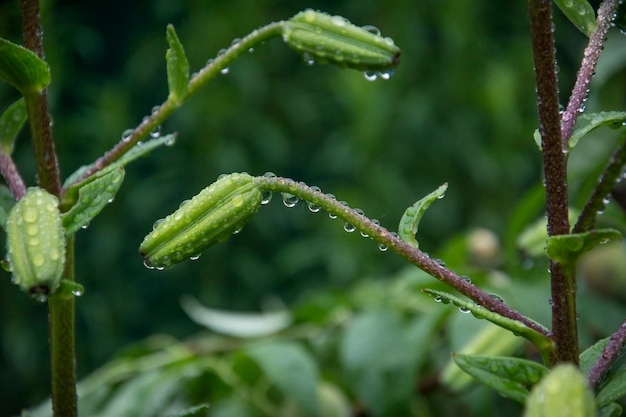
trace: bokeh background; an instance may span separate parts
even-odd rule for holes
[[[234,63],[227,74],[213,80],[162,126],[163,133],[179,132],[176,146],[161,149],[127,167],[125,183],[116,198],[76,239],[77,277],[87,291],[77,302],[78,375],[83,378],[128,344],[159,332],[183,338],[199,331],[180,308],[180,296],[193,293],[204,305],[228,310],[259,311],[268,300],[291,305],[318,291],[332,289],[340,291],[363,279],[382,279],[406,266],[397,256],[380,252],[372,241],[344,232],[341,224],[322,213],[311,214],[303,203],[291,209],[283,207],[277,195],[237,236],[203,254],[200,259],[161,273],[144,268],[136,248],[155,222],[224,173],[246,171],[257,176],[269,171],[320,187],[394,229],[405,208],[446,181],[450,185],[446,197],[431,208],[419,228],[420,248],[435,254],[455,238],[479,228],[491,230],[505,246],[511,242],[513,210],[541,183],[541,160],[532,136],[537,124],[526,2],[366,0],[291,2],[274,0],[198,1],[159,0],[90,2],[45,0],[42,4],[46,54],[54,78],[49,90],[57,148],[63,177],[100,156],[167,96],[165,26],[172,22],[186,50],[193,72],[233,41],[265,23],[289,17],[308,6],[344,16],[359,25],[374,24],[402,48],[401,63],[393,79],[368,83],[361,73],[325,65],[308,66],[278,38],[267,42]],[[46,307],[29,299],[10,283],[9,273],[0,272],[0,415],[11,415],[46,398],[49,384]],[[619,110],[625,108],[625,37],[613,31],[587,110]],[[556,24],[562,103],[566,101],[586,39],[557,10]],[[597,141],[578,159],[572,156],[572,205],[581,205],[599,162],[610,151],[612,135]],[[20,43],[19,1],[0,2],[0,36]],[[28,184],[36,184],[27,132],[23,132],[14,154]],[[0,85],[0,108],[19,97],[8,85]],[[526,219],[540,218],[541,207],[533,206]]]

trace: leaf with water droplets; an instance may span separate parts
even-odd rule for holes
[[[153,150],[162,146],[170,146],[176,138],[176,134],[170,134],[146,141],[139,145],[133,147],[118,160],[110,165],[97,172],[95,175],[100,176],[124,166],[133,161],[141,157],[145,156]],[[89,170],[92,165],[87,165],[79,168],[66,179],[63,187],[66,188],[73,186],[76,181],[81,175]],[[87,182],[88,179],[82,180]]]
[[[593,7],[585,0],[554,0],[555,3],[568,19],[583,33],[589,37],[596,28],[597,27],[595,13]]]
[[[7,155],[11,155],[13,151],[14,143],[20,130],[23,126],[27,119],[27,114],[25,102],[22,97],[5,110],[0,117],[0,146],[3,153]]]
[[[589,251],[598,245],[603,244],[611,240],[619,240],[623,237],[620,232],[614,229],[599,229],[583,233],[551,236],[547,240],[547,245],[545,250],[548,257],[557,262],[570,265],[574,264],[581,255]]]
[[[21,46],[0,37],[0,78],[17,88],[24,96],[41,91],[50,83],[51,78],[48,64],[31,51]]]
[[[574,148],[581,138],[585,136],[593,130],[601,126],[616,127],[622,127],[626,122],[626,112],[608,111],[607,112],[603,112],[584,114],[581,115],[577,118],[575,127],[573,132],[569,139],[569,146],[570,150]]]
[[[420,220],[425,212],[434,201],[443,198],[449,184],[445,183],[434,191],[422,198],[404,212],[399,225],[398,234],[400,239],[418,249],[418,243],[415,237],[417,232]]]
[[[72,207],[61,215],[64,227],[68,236],[74,233],[90,223],[90,222],[115,196],[123,181],[125,171],[123,167],[121,167],[102,174],[98,174],[70,187],[67,191],[63,202],[64,208]]]
[[[172,101],[178,105],[180,105],[187,95],[187,88],[189,80],[189,64],[182,45],[174,29],[173,25],[169,24],[166,31],[166,36],[169,47],[166,53],[167,69],[167,73],[169,92],[168,100]]]
[[[596,394],[596,398],[599,407],[607,406],[614,401],[616,401],[626,396],[626,358],[623,354],[609,369],[602,381]],[[580,368],[586,375],[602,354],[604,349],[611,339],[608,337],[600,340],[580,354]]]
[[[451,302],[458,307],[470,311],[476,318],[485,319],[501,327],[510,331],[514,334],[528,340],[536,346],[544,359],[547,359],[553,348],[551,340],[542,334],[520,322],[500,315],[474,303],[472,300],[464,300],[454,295],[441,291],[429,289],[424,289],[423,292],[439,299],[445,302]],[[546,333],[550,332],[546,328]]]
[[[291,18],[283,25],[282,34],[284,40],[288,45],[306,56],[310,62],[325,63],[330,63],[343,67],[347,67],[364,71],[369,70],[379,71],[393,68],[399,64],[400,51],[391,38],[387,38],[352,24],[345,18],[307,9]]]
[[[548,368],[534,361],[512,357],[477,355],[455,354],[453,357],[454,362],[464,371],[505,397],[515,400],[523,404],[530,392],[529,388],[538,382],[543,376],[549,372]]]

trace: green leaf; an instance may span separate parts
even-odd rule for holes
[[[572,23],[584,34],[589,37],[596,28],[597,27],[595,13],[593,7],[585,0],[553,0],[559,8]]]
[[[593,345],[588,348],[579,355],[580,368],[583,373],[587,374],[600,356],[603,350],[609,341],[611,337],[607,337],[598,341]]]
[[[611,367],[603,379],[596,393],[596,400],[599,407],[603,407],[626,396],[626,355],[622,354],[618,359]],[[599,357],[610,338],[606,338],[601,340],[581,354],[581,370],[587,373]]]
[[[598,127],[605,126],[613,128],[622,127],[626,121],[626,112],[608,111],[610,112],[603,112],[584,114],[580,115],[577,119],[575,127],[573,132],[569,139],[569,146],[570,150],[574,148],[580,139]]]
[[[209,405],[198,405],[177,413],[168,415],[168,417],[191,417],[204,416],[206,415],[206,411],[209,409]]]
[[[278,387],[284,395],[291,398],[298,403],[306,413],[312,416],[316,416],[318,410],[317,393],[316,389],[319,379],[317,364],[308,352],[300,345],[294,342],[269,342],[246,348],[246,354],[256,361],[268,379]]]
[[[90,222],[115,196],[123,181],[125,172],[123,167],[118,167],[117,169],[92,177],[87,180],[72,186],[68,189],[64,202],[64,206],[72,204],[70,209],[61,215],[62,221],[67,235],[71,235]]]
[[[145,156],[154,149],[164,145],[169,146],[175,142],[176,134],[169,134],[171,135],[162,136],[158,138],[152,139],[137,145],[132,148],[127,152],[117,161],[97,172],[94,176],[101,176],[126,165],[140,157]],[[79,168],[66,179],[63,187],[66,188],[79,184],[73,184],[77,179],[91,167],[91,165],[87,165]],[[86,182],[92,180],[88,178],[80,182]]]
[[[511,357],[455,354],[453,357],[454,361],[460,368],[500,394],[506,397],[522,403],[524,403],[529,393],[529,387],[537,383],[550,369],[538,363],[528,360]]]
[[[179,106],[187,95],[187,89],[189,78],[189,64],[182,45],[178,38],[173,25],[169,24],[166,31],[166,38],[170,48],[166,51],[167,73],[169,92],[168,100],[175,102]]]
[[[449,184],[445,183],[434,191],[422,198],[404,212],[399,225],[398,232],[400,239],[417,249],[419,245],[414,235],[417,233],[420,220],[425,212],[434,201],[443,198],[445,192]]]
[[[523,337],[535,345],[545,360],[547,360],[552,349],[552,342],[544,335],[526,326],[524,323],[504,317],[496,313],[477,305],[473,301],[465,300],[445,292],[427,289],[422,291],[436,298],[436,300],[446,303],[451,302],[462,310],[471,312],[476,318],[485,319],[501,327],[510,331],[517,336]]]
[[[27,119],[27,114],[25,102],[22,97],[5,110],[0,117],[0,146],[4,154],[11,155],[13,151],[15,141],[19,132]]]
[[[610,403],[603,407],[600,407],[600,410],[599,417],[618,417],[622,415],[622,407],[620,404],[616,403]]]
[[[439,327],[439,323],[444,315],[434,315],[430,317],[420,317],[411,323],[404,323],[398,316],[387,310],[379,310],[361,313],[353,319],[345,331],[340,344],[340,358],[342,366],[346,373],[352,389],[368,411],[374,416],[387,415],[390,411],[409,403],[414,394],[413,387],[419,364],[426,356],[426,348]]]
[[[190,318],[197,323],[215,332],[231,336],[246,338],[265,336],[272,334],[284,329],[290,325],[292,321],[290,312],[286,309],[267,313],[244,313],[229,311],[212,309],[205,307],[194,298],[190,296],[186,296],[181,301],[181,305]]]
[[[0,184],[0,227],[6,231],[6,224],[8,216],[11,210],[16,203],[15,198],[12,194],[8,187]]]
[[[51,77],[47,63],[40,58],[33,52],[21,46],[0,37],[0,78],[12,85],[25,95],[41,91],[50,83]]]
[[[614,239],[618,240],[623,237],[619,231],[612,229],[600,229],[598,230],[592,230],[588,232],[575,234],[550,236],[547,240],[546,253],[552,260],[565,264],[574,264],[581,255],[589,251],[598,245],[602,244]]]

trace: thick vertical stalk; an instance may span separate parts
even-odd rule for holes
[[[566,171],[567,163],[564,149],[568,149],[562,140],[558,96],[558,89],[551,0],[529,0],[529,12],[535,67],[539,121],[539,127],[542,139],[543,164],[546,192],[546,207],[549,235],[569,234],[567,183]],[[553,363],[568,362],[578,363],[578,344],[576,320],[575,285],[574,269],[551,261],[552,321],[552,330],[555,342],[555,348],[552,359]]]
[[[53,416],[58,417],[77,417],[77,402],[75,360],[74,319],[74,295],[61,294],[49,297],[49,328],[52,386],[52,398]],[[74,280],[74,235],[68,237],[66,256],[66,269],[64,275],[65,279]]]

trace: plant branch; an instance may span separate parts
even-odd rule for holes
[[[453,287],[461,293],[471,299],[477,304],[503,316],[523,323],[530,328],[550,338],[549,331],[502,302],[495,299],[488,293],[476,287],[423,252],[403,241],[396,235],[363,215],[333,198],[302,183],[299,183],[287,178],[262,176],[255,179],[262,189],[271,191],[291,194],[335,215],[362,232],[367,235],[435,278]]]
[[[42,91],[25,95],[25,99],[32,139],[32,145],[39,184],[49,192],[58,196],[61,190],[58,163],[52,133],[52,122],[49,112],[46,88]],[[24,43],[26,47],[36,53],[40,58],[44,59],[43,42],[43,31],[41,26],[38,0],[21,0],[22,20]]]
[[[548,224],[548,234],[551,236],[569,233],[566,158],[564,151],[568,148],[562,137],[559,110],[555,49],[553,31],[552,0],[529,0],[529,16],[535,67],[537,98],[539,118],[539,129],[542,139],[543,166],[546,191],[546,208]],[[576,291],[574,269],[551,261],[552,323],[552,332],[556,343],[552,356],[552,363],[565,362],[578,363],[578,342],[576,322]]]
[[[185,97],[174,99],[169,98],[150,115],[145,117],[141,123],[135,128],[130,136],[123,139],[104,155],[95,161],[86,172],[77,179],[75,183],[84,180],[100,170],[121,158],[125,153],[161,124],[191,96],[209,81],[219,75],[221,70],[228,67],[234,60],[254,46],[272,37],[280,36],[284,22],[278,21],[255,30],[240,41],[232,45],[223,53],[218,55],[214,60],[210,60],[207,65],[192,77],[188,84],[187,93]]]
[[[53,416],[58,417],[77,417],[76,367],[75,361],[74,318],[75,297],[71,294],[56,293],[49,298],[49,327],[52,385],[52,398]],[[66,253],[66,269],[64,273],[64,279],[74,281],[74,234],[68,237]]]
[[[624,133],[620,139],[620,145],[614,151],[609,162],[592,194],[583,209],[573,230],[573,233],[582,233],[590,230],[594,228],[598,212],[603,211],[606,205],[605,200],[610,193],[620,177],[621,177],[623,168],[626,163],[626,133]]]
[[[598,9],[596,22],[597,26],[591,35],[587,46],[584,51],[583,57],[576,81],[566,108],[563,113],[562,118],[562,133],[563,139],[566,143],[572,134],[578,114],[584,112],[584,103],[586,100],[591,80],[594,74],[596,65],[599,57],[602,50],[605,39],[616,10],[619,4],[619,0],[605,0]]]
[[[592,389],[597,388],[605,375],[618,357],[623,353],[626,346],[626,321],[624,321],[620,327],[611,337],[600,356],[589,371],[588,376],[589,383]]]
[[[0,172],[16,200],[18,200],[26,193],[26,187],[24,182],[20,175],[14,162],[10,155],[0,152]]]

